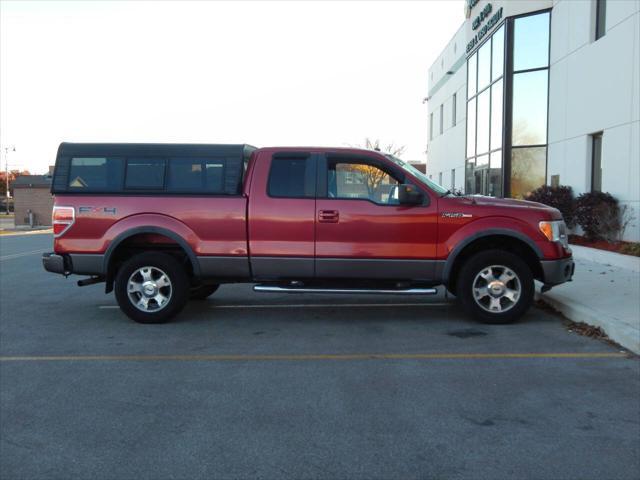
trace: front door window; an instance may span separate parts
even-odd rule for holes
[[[388,172],[374,165],[365,163],[353,162],[331,161],[328,167],[328,198],[351,199],[364,199],[378,204],[389,205],[398,205],[396,186],[401,183]]]

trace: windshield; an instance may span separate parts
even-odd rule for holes
[[[387,158],[407,172],[414,176],[430,189],[441,195],[444,195],[450,191],[446,188],[445,188],[434,182],[421,172],[412,165],[397,158],[392,155],[386,155]]]

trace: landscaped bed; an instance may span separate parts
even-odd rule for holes
[[[569,241],[571,244],[593,248],[629,255],[638,256],[640,257],[640,243],[636,242],[617,241],[613,242],[609,242],[605,240],[598,240],[592,241],[583,236],[577,235],[569,235]]]

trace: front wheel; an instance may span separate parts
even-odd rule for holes
[[[457,285],[457,296],[460,300],[464,309],[480,322],[494,324],[504,324],[513,322],[522,316],[532,304],[534,295],[534,280],[531,270],[527,264],[514,254],[499,250],[490,250],[478,253],[468,259],[462,267]]]
[[[182,265],[173,256],[160,252],[138,254],[129,259],[119,268],[115,281],[115,295],[121,310],[134,321],[147,324],[164,323],[180,312],[187,302],[189,291],[189,279]]]

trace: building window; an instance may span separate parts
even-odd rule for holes
[[[591,191],[602,191],[602,167],[601,163],[602,153],[602,132],[591,135],[591,146],[592,150],[591,155],[592,170],[591,187]]]
[[[456,186],[455,185],[455,169],[451,169],[451,190],[454,191],[455,191]]]
[[[457,119],[457,111],[456,113],[457,105],[457,95],[458,94],[454,93],[452,99],[452,127],[456,125]]]
[[[439,179],[438,184],[441,185],[443,184],[443,176],[442,172],[439,172]]]
[[[546,183],[547,147],[549,56],[550,16],[549,12],[515,18],[513,22],[512,69],[511,111],[507,113],[511,118],[510,145],[510,169],[511,177],[508,183],[510,196],[516,198],[526,197],[530,192]]]
[[[433,138],[433,113],[430,114],[429,127],[429,140],[432,140]]]
[[[444,120],[444,106],[442,103],[440,106],[440,110],[439,127],[439,132],[441,136],[443,134]]]
[[[606,32],[606,0],[596,0],[596,11],[595,34],[595,39],[596,41],[604,36]]]
[[[505,25],[499,27],[486,42],[468,59],[467,84],[467,138],[464,188],[466,193],[476,193],[486,195],[500,196],[502,192],[503,97],[505,45]],[[455,180],[452,175],[452,188],[455,188]]]

